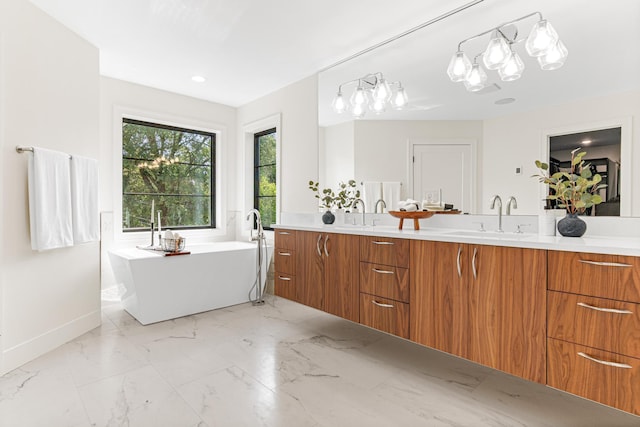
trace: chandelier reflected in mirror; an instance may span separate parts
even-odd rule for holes
[[[449,78],[454,82],[463,82],[468,91],[475,92],[481,90],[485,87],[488,77],[482,65],[483,64],[488,70],[496,70],[502,81],[511,81],[519,79],[523,72],[525,65],[522,59],[515,49],[515,45],[524,41],[525,49],[529,56],[536,58],[540,67],[544,70],[554,70],[563,66],[569,52],[555,30],[539,11],[505,23],[459,42],[457,51],[450,61],[447,71]],[[473,64],[463,49],[461,45],[490,33],[490,40],[485,50],[473,56]],[[537,15],[540,19],[535,23],[527,38],[520,37],[516,23]],[[482,64],[477,62],[481,56]]]
[[[405,90],[400,81],[391,82],[387,81],[382,72],[377,72],[349,81],[343,83],[339,85],[337,94],[331,105],[334,112],[341,114],[349,111],[354,118],[363,118],[368,110],[376,114],[381,114],[389,107],[398,110],[404,109],[407,106],[408,98]],[[347,101],[342,93],[343,86],[356,84],[353,92]]]

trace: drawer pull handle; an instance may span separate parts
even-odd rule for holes
[[[377,306],[385,308],[392,308],[395,307],[391,304],[388,304],[380,303],[374,300],[371,302]]]
[[[632,366],[627,364],[612,362],[600,360],[592,357],[582,352],[581,352],[576,353],[580,356],[589,360],[603,365],[615,367],[617,368],[632,369]]]
[[[281,235],[288,235],[292,234],[290,232],[282,231],[278,233]]]
[[[596,261],[586,260],[579,259],[578,261],[581,263],[599,266],[614,267],[618,267],[629,268],[633,266],[630,264],[619,263],[613,262],[600,262]]]
[[[460,262],[461,260],[462,246],[459,246],[456,262],[457,266],[457,272],[460,279],[462,276],[461,268],[461,264]]]
[[[329,235],[327,235],[325,236],[324,245],[324,252],[327,257],[329,257],[328,249],[327,248],[327,244],[329,240]]]
[[[316,245],[317,252],[319,257],[323,256],[322,255],[320,248],[320,242],[322,238],[322,237],[321,233],[318,237],[318,239]]]
[[[279,255],[284,256],[291,256],[291,253],[285,252],[279,252]]]
[[[290,281],[291,279],[291,278],[279,276],[279,279],[283,281]]]
[[[374,241],[371,243],[378,245],[394,245],[394,243],[393,242],[379,241]]]
[[[477,254],[477,248],[474,248],[472,260],[472,266],[473,276],[474,280],[477,280],[477,268],[476,264]]]
[[[392,271],[385,270],[381,270],[374,268],[372,268],[373,271],[377,273],[384,274],[394,274],[394,272]]]
[[[590,305],[585,303],[580,302],[576,304],[582,307],[587,308],[598,311],[610,313],[623,314],[633,314],[633,312],[628,310],[613,309],[597,307],[593,306]]]

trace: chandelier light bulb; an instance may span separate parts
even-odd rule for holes
[[[544,19],[542,19],[535,24],[526,41],[525,47],[529,55],[536,57],[543,55],[557,43],[558,39],[558,34],[548,21]]]
[[[352,116],[357,119],[359,119],[363,118],[366,112],[365,106],[366,105],[362,103],[360,104],[354,104],[351,113],[352,111]]]
[[[495,70],[503,66],[508,61],[511,56],[511,50],[509,45],[503,36],[496,30],[493,34],[491,39],[483,55],[483,62],[487,69],[491,70]]]
[[[562,41],[558,40],[556,44],[543,55],[537,58],[539,64],[543,70],[555,70],[562,67],[568,55],[568,51],[566,47]]]
[[[374,99],[372,103],[370,105],[370,109],[376,114],[380,114],[384,112],[386,108],[386,104],[385,100],[379,99]]]
[[[390,87],[388,83],[385,78],[380,78],[377,83],[373,91],[374,102],[378,100],[384,102],[388,101],[391,97],[391,91]]]
[[[366,93],[363,87],[362,87],[360,83],[359,85],[354,92],[350,100],[351,103],[354,107],[358,105],[363,107],[366,106],[367,102],[368,102]]]
[[[457,51],[451,59],[447,71],[447,73],[452,82],[459,82],[464,80],[472,67],[471,63],[469,59],[463,51]]]
[[[500,77],[502,81],[511,81],[516,80],[520,78],[525,67],[525,66],[519,55],[515,52],[512,51],[510,58],[507,61],[498,71]]]
[[[406,106],[408,102],[408,98],[406,93],[403,87],[401,86],[400,86],[392,100],[392,106],[393,108],[398,110],[402,109]]]
[[[332,103],[332,107],[334,112],[338,114],[341,114],[346,111],[347,107],[347,104],[342,94],[341,90],[339,90],[337,94]]]
[[[480,90],[484,88],[487,80],[487,75],[483,68],[479,66],[481,64],[474,63],[464,82],[465,86],[468,91],[475,92]]]

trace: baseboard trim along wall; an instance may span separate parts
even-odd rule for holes
[[[0,375],[3,375],[38,357],[83,334],[101,325],[101,310],[95,310],[31,339],[10,348],[4,350],[2,360],[3,364],[0,368]]]

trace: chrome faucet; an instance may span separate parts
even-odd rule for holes
[[[491,200],[490,209],[494,209],[497,200],[498,204],[498,227],[497,232],[503,232],[502,225],[502,203],[501,199],[498,195],[494,195]]]
[[[264,237],[264,232],[261,220],[260,212],[256,209],[251,209],[247,215],[246,220],[249,221],[252,215],[256,215],[255,216],[257,227],[257,234],[255,237],[253,234],[253,227],[250,232],[250,237],[251,241],[258,241]]]
[[[511,208],[516,209],[518,208],[517,201],[515,197],[516,196],[510,196],[507,201],[506,204],[506,215],[511,215]]]
[[[356,199],[355,199],[352,205],[355,209],[358,202],[360,202],[362,206],[362,224],[363,226],[366,225],[365,215],[366,211],[365,208],[365,204],[363,200],[359,198],[358,198]]]
[[[384,209],[386,209],[386,202],[382,199],[378,199],[376,202],[375,206],[374,213],[378,213],[378,208],[379,204],[382,204],[382,208],[380,212],[380,213],[384,213]]]

